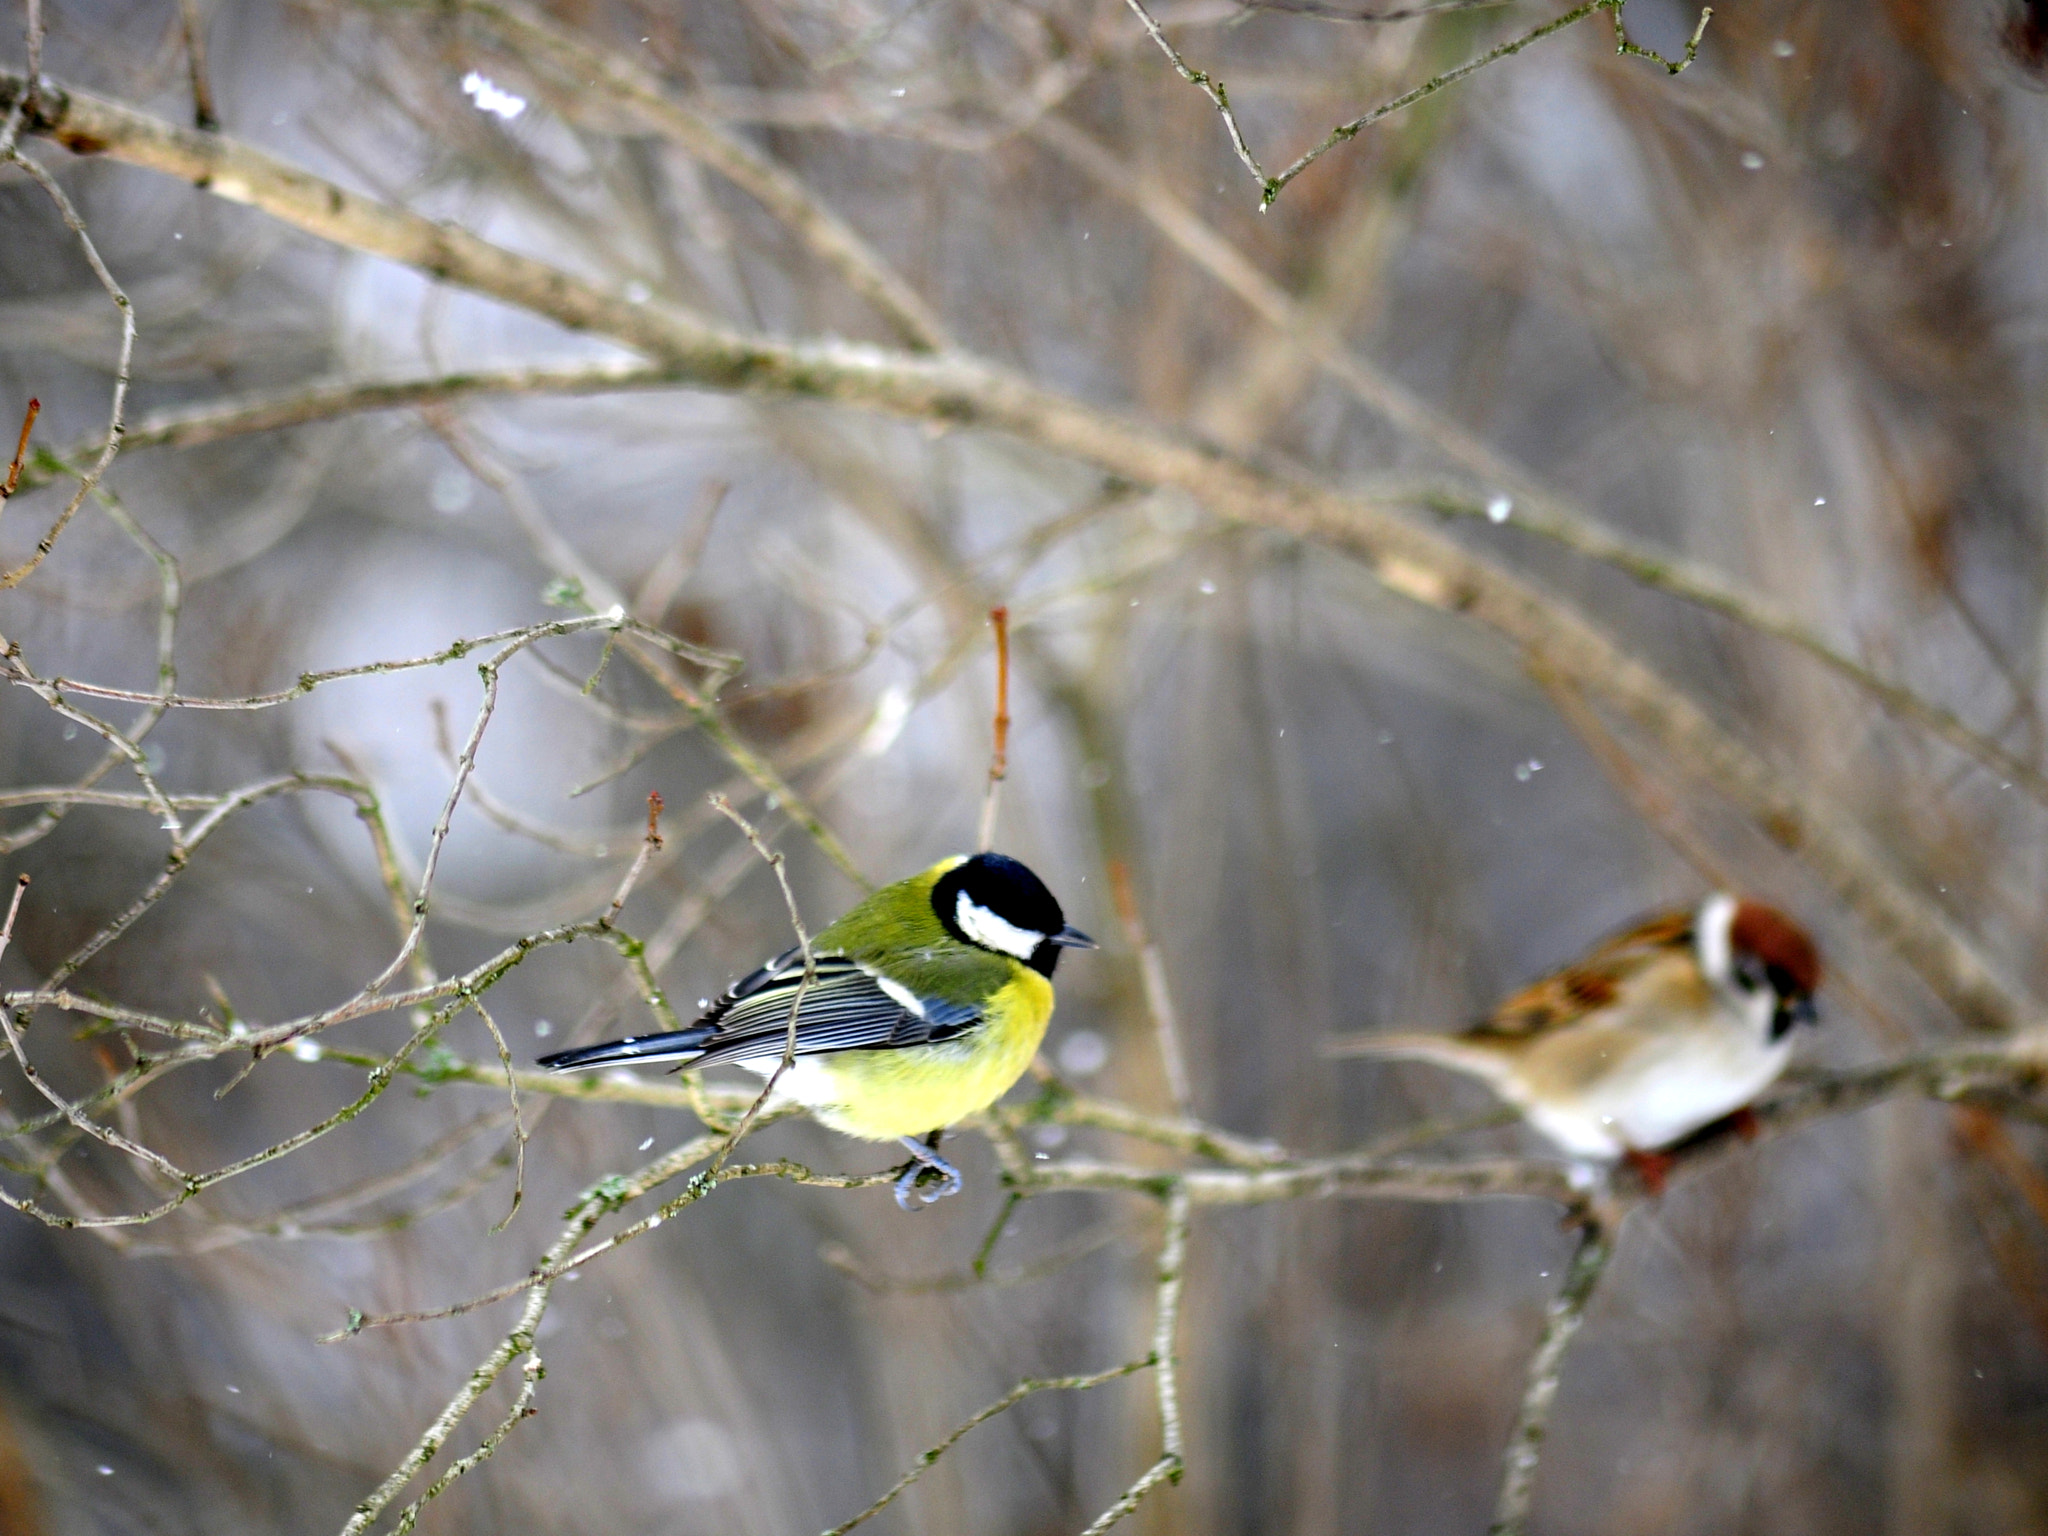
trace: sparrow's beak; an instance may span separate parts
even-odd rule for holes
[[[1098,947],[1095,940],[1071,925],[1067,925],[1059,932],[1049,936],[1048,942],[1059,947],[1086,949],[1094,949]]]
[[[1819,1021],[1818,1011],[1814,1000],[1810,995],[1797,998],[1787,1005],[1787,1014],[1790,1025],[1817,1025]]]

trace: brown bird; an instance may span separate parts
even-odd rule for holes
[[[1783,1071],[1792,1051],[1794,1025],[1812,1022],[1822,965],[1812,940],[1792,918],[1765,904],[1718,892],[1695,910],[1662,914],[1599,945],[1585,957],[1516,993],[1480,1023],[1458,1034],[1362,1036],[1333,1043],[1333,1053],[1428,1061],[1478,1078],[1569,1154],[1605,1162],[1631,1156],[1654,1188],[1661,1184],[1661,1160],[1652,1155],[1715,1121],[1745,1109]]]

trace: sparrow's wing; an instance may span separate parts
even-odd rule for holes
[[[809,1055],[856,1049],[891,1049],[952,1039],[975,1026],[983,1018],[980,1008],[923,996],[844,956],[814,956],[812,983],[805,989],[802,950],[794,947],[733,985],[696,1024],[684,1030],[579,1048],[542,1058],[539,1064],[554,1071],[581,1070],[631,1062],[677,1061],[687,1067],[779,1058],[786,1044],[792,1008],[796,1008],[796,1055]]]
[[[1485,1019],[1465,1032],[1465,1039],[1507,1042],[1530,1040],[1569,1025],[1616,1002],[1626,982],[1649,967],[1684,951],[1692,942],[1693,913],[1682,911],[1659,915],[1603,943],[1583,959],[1536,982],[1506,999]]]

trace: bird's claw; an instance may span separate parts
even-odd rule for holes
[[[911,1161],[904,1166],[894,1183],[894,1197],[900,1209],[910,1212],[960,1192],[964,1186],[964,1180],[959,1170],[947,1160],[939,1156],[932,1145],[906,1136],[903,1141],[913,1154]],[[936,1181],[936,1187],[928,1190],[923,1187],[927,1179]]]

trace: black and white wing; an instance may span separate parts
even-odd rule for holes
[[[979,1007],[924,997],[845,956],[815,956],[811,984],[805,989],[802,949],[792,948],[733,985],[691,1028],[566,1051],[540,1059],[539,1066],[561,1072],[632,1062],[673,1061],[695,1068],[729,1062],[773,1062],[785,1047],[792,1006],[798,1007],[795,1052],[802,1056],[858,1049],[890,1049],[949,1040],[971,1029],[982,1017]]]

